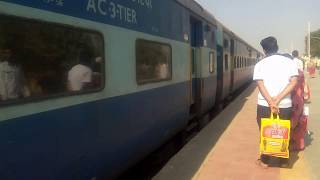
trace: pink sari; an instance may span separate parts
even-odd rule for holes
[[[294,150],[302,150],[305,148],[304,143],[304,137],[307,130],[307,116],[303,115],[304,101],[304,87],[305,83],[304,79],[304,75],[302,71],[299,71],[298,83],[294,90],[293,89],[292,95],[293,109],[291,121],[291,149]]]

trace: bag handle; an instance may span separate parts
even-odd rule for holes
[[[270,119],[275,120],[281,120],[280,119],[278,112],[277,115],[276,119],[274,119],[274,113],[271,112]]]

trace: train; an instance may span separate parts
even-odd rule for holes
[[[155,150],[186,127],[193,118],[200,117],[219,105],[241,87],[252,80],[254,66],[262,55],[258,50],[251,46],[225,26],[194,0],[80,0],[76,1],[62,0],[0,0],[0,160],[0,179],[13,180],[21,179],[44,180],[66,180],[75,179],[80,180],[113,179]],[[67,87],[70,80],[70,70],[78,64],[81,59],[87,59],[88,77],[79,77],[79,90],[71,90]],[[84,70],[80,68],[76,71],[81,74]],[[10,63],[3,58],[9,56]]]

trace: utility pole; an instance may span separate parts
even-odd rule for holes
[[[308,22],[308,57],[310,61],[311,59],[311,24],[312,23]]]

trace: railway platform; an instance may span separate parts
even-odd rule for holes
[[[303,151],[290,153],[289,166],[285,168],[281,167],[279,162],[272,162],[272,166],[265,169],[255,164],[258,157],[259,132],[256,120],[256,100],[258,91],[253,84],[251,85],[240,95],[214,119],[178,153],[175,155],[157,175],[153,177],[153,180],[187,180],[191,179],[202,180],[262,180],[266,179],[279,180],[316,180],[320,179],[320,159],[318,156],[320,152],[320,77],[308,79],[312,94],[310,106],[310,112],[308,127],[310,134],[306,135],[306,149]]]

